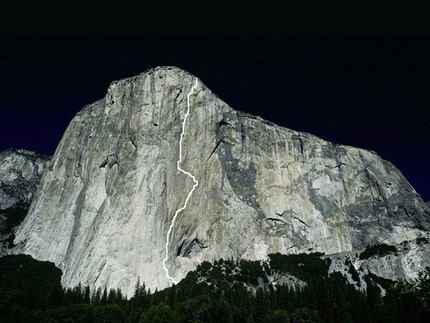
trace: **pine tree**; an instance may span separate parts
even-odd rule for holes
[[[102,306],[107,304],[108,293],[107,292],[107,287],[105,287],[103,291],[103,293],[100,300],[100,305],[102,305]]]
[[[90,304],[90,294],[91,296],[90,288],[91,287],[87,286],[86,285],[83,298],[83,302],[86,304]]]
[[[96,305],[100,305],[102,291],[100,287],[99,287],[95,289],[94,289],[92,294],[91,297],[91,304]]]

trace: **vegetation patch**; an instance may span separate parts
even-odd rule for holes
[[[283,255],[279,253],[269,254],[270,262],[270,268],[273,270],[277,270],[283,273],[288,273],[306,282],[310,282],[312,279],[319,278],[324,278],[328,276],[328,271],[331,263],[331,259],[321,259],[322,253],[301,254],[293,255]]]
[[[390,288],[392,288],[395,283],[395,281],[378,276],[370,272],[366,275],[366,281],[368,284],[368,279],[370,279],[381,287],[386,290]]]
[[[377,256],[381,257],[392,253],[396,253],[398,249],[394,246],[381,243],[379,243],[372,245],[368,245],[362,253],[360,254],[359,259],[364,260],[362,259],[367,259],[373,256]]]
[[[421,246],[425,245],[429,243],[428,239],[424,237],[420,237],[416,239],[416,241],[417,245]]]
[[[267,264],[261,265],[259,261],[240,260],[236,262],[232,260],[223,260],[222,258],[212,264],[206,261],[201,264],[196,268],[197,278],[198,282],[206,282],[210,284],[218,284],[219,282],[223,282],[231,284],[236,283],[242,283],[246,285],[255,286],[259,285],[259,280],[266,283],[268,282],[267,272],[269,271]]]

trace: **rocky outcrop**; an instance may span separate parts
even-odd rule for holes
[[[29,207],[44,171],[49,162],[51,157],[37,152],[23,149],[11,149],[0,153],[0,210],[16,207]]]
[[[381,159],[376,153],[357,148],[330,143],[313,135],[284,128],[255,116],[232,110],[200,81],[190,97],[190,112],[184,130],[181,167],[195,176],[199,182],[186,207],[179,215],[171,232],[167,265],[170,274],[178,281],[199,263],[224,258],[262,260],[270,253],[322,252],[328,254],[358,250],[375,243],[397,244],[427,236],[429,225],[429,208],[399,171],[389,162]],[[25,252],[37,259],[52,261],[63,270],[63,282],[67,287],[79,284],[122,289],[130,295],[138,278],[152,290],[165,288],[171,284],[161,264],[166,252],[166,238],[174,213],[182,206],[194,183],[190,177],[178,171],[179,141],[187,105],[187,96],[195,82],[195,76],[175,67],[158,67],[134,77],[112,82],[104,98],[83,108],[72,121],[64,134],[29,212],[15,239],[16,252]]]
[[[11,149],[0,153],[0,256],[7,253],[7,246],[5,241],[11,237],[12,231],[23,219],[35,194],[41,178],[50,160],[50,157],[36,152],[23,149]]]
[[[382,244],[370,245],[365,249],[360,251],[356,250],[349,252],[345,252],[323,257],[332,259],[329,272],[340,272],[346,277],[350,284],[355,285],[357,289],[365,290],[367,285],[364,276],[373,275],[389,280],[408,279],[416,279],[419,272],[424,270],[430,263],[430,244],[427,238],[421,237],[414,240],[404,241],[396,245],[388,245]]]

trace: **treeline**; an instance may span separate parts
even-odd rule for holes
[[[150,291],[138,280],[133,298],[128,299],[118,290],[92,290],[88,287],[62,288],[60,283],[61,271],[51,263],[36,261],[29,256],[19,255],[0,258],[0,322],[122,322],[133,323],[156,322],[339,322],[430,322],[430,268],[425,268],[416,280],[394,282],[370,275],[365,277],[367,292],[360,292],[339,273],[328,274],[329,260],[320,258],[318,254],[286,256],[274,253],[268,262],[220,260],[213,263],[205,262],[178,284],[161,291]],[[273,277],[291,277],[287,273],[300,279],[300,286],[292,280],[290,284],[278,285],[272,282]],[[381,285],[385,291],[385,295],[381,297]]]
[[[62,288],[61,283],[62,272],[53,263],[34,260],[30,255],[10,255],[0,258],[0,322],[111,322],[124,322],[125,314],[124,310],[128,302],[125,296],[118,290],[98,289],[91,291],[89,287],[83,287],[79,286],[69,289]]]

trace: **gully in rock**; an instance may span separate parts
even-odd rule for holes
[[[192,194],[195,189],[198,185],[198,180],[190,173],[186,171],[181,168],[182,156],[182,142],[184,138],[185,134],[185,126],[190,110],[190,97],[194,90],[197,86],[198,82],[197,77],[195,84],[191,89],[192,90],[188,93],[187,100],[187,111],[184,118],[182,125],[182,131],[180,136],[179,145],[179,158],[177,162],[177,169],[184,174],[192,178],[194,184],[192,188],[189,192],[187,197],[182,207],[176,210],[171,222],[167,235],[165,247],[165,257],[162,262],[166,275],[171,281],[171,282],[175,284],[177,283],[172,276],[169,275],[169,271],[166,265],[169,255],[169,249],[170,237],[177,217],[179,213],[185,209]]]

